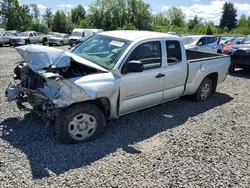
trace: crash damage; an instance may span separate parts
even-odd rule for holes
[[[107,70],[102,67],[76,55],[70,52],[58,49],[36,45],[26,45],[28,46],[17,47],[16,50],[24,60],[24,62],[19,63],[14,70],[14,78],[15,84],[10,84],[5,93],[8,101],[15,101],[20,110],[32,110],[44,117],[54,120],[58,117],[60,110],[75,103],[99,99],[104,97],[108,99],[112,105],[117,105],[117,100],[119,93],[119,88],[120,76],[112,72]],[[117,116],[117,111],[113,110],[109,115],[113,117]]]

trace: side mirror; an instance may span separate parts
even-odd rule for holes
[[[132,60],[134,61],[130,61],[127,63],[127,67],[125,68],[127,68],[127,72],[143,72],[144,68],[144,67],[141,61],[136,61]]]
[[[239,41],[237,41],[236,44],[241,44],[241,42]]]
[[[198,46],[202,46],[202,42],[200,42],[199,41]]]

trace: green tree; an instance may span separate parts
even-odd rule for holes
[[[32,10],[31,13],[32,18],[36,21],[38,21],[40,16],[40,12],[38,6],[35,4],[30,4],[31,10]]]
[[[77,7],[72,9],[71,12],[72,19],[72,23],[77,24],[79,24],[81,20],[84,20],[85,19],[86,11],[82,5],[78,5]]]
[[[196,14],[194,18],[189,20],[187,24],[189,30],[193,30],[195,27],[203,25],[202,24],[202,18],[199,18]]]
[[[92,21],[92,25],[97,28],[102,28],[105,30],[113,30],[118,28],[122,28],[124,25],[131,24],[135,26],[136,28],[141,29],[145,29],[149,30],[152,29],[152,16],[150,10],[150,5],[145,3],[141,0],[118,0],[120,1],[114,0],[100,0],[91,6],[90,5],[89,14],[90,20]]]
[[[179,27],[184,27],[185,25],[185,15],[182,11],[181,9],[175,7],[171,7],[167,12],[168,18],[169,19],[171,24],[176,26]]]
[[[223,30],[224,27],[227,27],[229,30],[230,31],[236,27],[237,21],[237,10],[235,8],[233,3],[229,2],[225,2],[225,4],[223,6],[222,11],[223,9],[222,14],[222,16],[220,22],[220,26]]]
[[[16,29],[18,28],[20,24],[19,13],[20,13],[19,4],[18,0],[3,0],[1,3],[0,13],[0,17],[1,17],[5,26],[7,30],[11,30]]]
[[[159,13],[153,16],[153,21],[155,26],[167,26],[171,23],[170,22],[167,17],[167,15],[164,11],[163,13]]]
[[[206,27],[204,34],[207,35],[213,35],[215,33],[212,28],[213,26],[210,24],[209,23]]]
[[[20,14],[19,19],[20,21],[18,25],[17,24],[15,28],[21,31],[24,31],[28,29],[32,23],[32,18],[30,14],[30,9],[28,5],[21,5],[19,8],[19,16]]]
[[[52,21],[52,29],[54,32],[58,32],[65,33],[67,32],[67,19],[65,13],[62,11],[57,10],[55,14]]]
[[[51,8],[47,8],[45,11],[44,15],[43,16],[43,22],[48,26],[46,27],[51,28],[53,19],[53,14],[51,10]]]
[[[238,21],[238,25],[239,27],[244,26],[242,27],[247,26],[247,19],[245,14],[244,14],[242,15],[241,15],[240,19]]]

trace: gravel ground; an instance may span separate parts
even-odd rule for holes
[[[4,91],[10,81],[15,63],[21,60],[13,48],[3,47],[0,51],[0,187],[128,187],[238,187],[250,187],[250,116],[250,99],[249,93],[250,85],[250,72],[239,71],[233,75],[229,76],[225,82],[219,86],[218,91],[212,98],[203,103],[197,103],[185,99],[181,99],[123,117],[116,121],[110,122],[104,135],[99,139],[90,143],[75,145],[64,145],[56,139],[53,129],[44,127],[39,119],[34,114],[26,114],[18,110],[15,105],[5,102]]]

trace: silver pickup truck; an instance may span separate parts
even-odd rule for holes
[[[225,80],[230,63],[230,57],[224,55],[185,50],[182,39],[176,36],[161,33],[142,31],[111,31],[94,35],[75,48],[70,51],[66,51],[37,45],[29,45],[15,48],[25,61],[19,64],[14,71],[17,84],[9,86],[6,90],[6,96],[9,101],[15,101],[20,109],[34,111],[49,122],[55,124],[55,130],[64,143],[76,143],[88,141],[98,138],[104,130],[106,120],[114,119],[126,114],[176,99],[185,95],[193,95],[196,101],[204,101],[214,93],[218,84]]]

